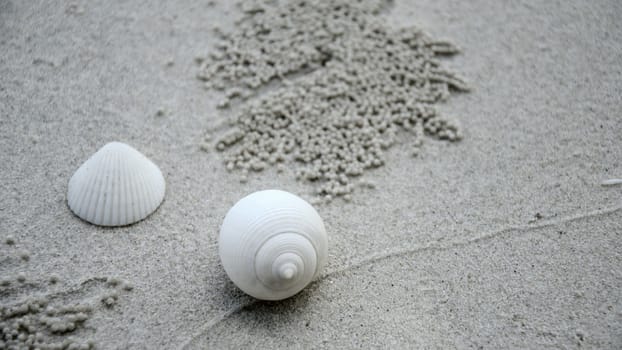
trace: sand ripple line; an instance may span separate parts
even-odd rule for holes
[[[495,238],[511,232],[520,232],[525,233],[548,227],[555,226],[564,223],[581,220],[585,218],[596,217],[611,214],[621,210],[621,206],[595,210],[581,214],[576,214],[554,220],[549,220],[538,224],[511,226],[494,231],[486,232],[469,239],[451,241],[445,244],[440,244],[437,242],[430,242],[426,244],[416,245],[406,248],[389,249],[382,252],[371,254],[358,261],[356,261],[351,264],[332,270],[327,271],[318,278],[316,282],[324,279],[332,275],[340,274],[352,269],[374,262],[394,257],[407,255],[430,250],[442,251],[465,246]]]
[[[222,322],[227,319],[232,315],[236,313],[242,309],[256,302],[252,300],[250,301],[241,303],[235,306],[228,310],[223,311],[206,323],[196,332],[187,340],[180,345],[179,350],[187,349],[191,345],[194,340],[205,334],[216,325]]]
[[[435,242],[431,242],[423,245],[418,245],[403,249],[391,249],[378,253],[374,253],[360,260],[346,266],[325,272],[316,281],[312,282],[312,286],[333,275],[338,275],[370,263],[401,256],[418,253],[419,252],[433,250],[441,251],[461,247],[480,242],[496,238],[511,232],[520,232],[525,233],[548,227],[556,226],[565,223],[581,220],[587,218],[597,217],[612,214],[621,210],[622,206],[617,206],[568,216],[554,220],[548,220],[538,224],[522,225],[515,225],[493,231],[487,232],[475,237],[469,239],[452,241],[447,244],[439,244]],[[220,313],[202,326],[199,330],[180,346],[180,349],[187,349],[190,344],[200,336],[204,335],[217,325],[223,322],[233,315],[245,308],[254,304],[258,300],[249,300]]]

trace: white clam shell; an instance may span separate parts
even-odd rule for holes
[[[256,298],[266,300],[279,300],[287,298],[299,292],[319,274],[327,259],[327,234],[321,217],[311,205],[296,195],[281,190],[266,190],[253,193],[241,199],[228,212],[221,227],[219,239],[219,253],[224,269],[235,285],[248,294]]]
[[[116,142],[112,142],[105,145],[88,159],[74,174],[69,181],[67,197],[69,207],[80,218],[93,224],[103,226],[120,226],[132,224],[145,218],[156,210],[164,198],[165,188],[165,180],[159,168],[151,161],[142,154],[127,144]]]

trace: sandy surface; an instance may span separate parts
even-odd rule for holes
[[[88,321],[70,336],[79,339],[93,339],[100,349],[203,347],[320,347],[343,348],[376,346],[442,348],[622,348],[622,186],[602,187],[600,181],[622,176],[622,7],[620,1],[473,1],[437,0],[396,1],[386,20],[397,25],[416,24],[436,37],[452,39],[464,52],[445,63],[468,78],[475,91],[455,96],[440,109],[460,120],[466,137],[457,144],[427,141],[419,158],[410,158],[407,146],[391,148],[386,165],[364,176],[378,184],[377,189],[356,192],[351,203],[340,201],[318,207],[330,234],[329,264],[321,278],[295,297],[280,303],[256,302],[236,289],[224,273],[217,256],[217,231],[225,213],[236,200],[251,191],[276,187],[305,195],[311,188],[294,180],[291,170],[279,175],[272,169],[251,177],[245,185],[224,170],[219,153],[199,150],[204,132],[226,119],[227,113],[215,109],[217,94],[201,89],[193,59],[213,46],[211,27],[217,23],[226,28],[238,14],[233,5],[208,6],[208,1],[142,2],[66,2],[0,0],[0,237],[0,276],[12,278],[22,272],[29,282],[0,292],[0,305],[11,305],[30,296],[62,293],[67,303],[97,297],[108,288],[100,277],[116,276],[133,284],[134,290],[121,292],[114,307],[97,306]],[[92,226],[73,216],[66,206],[67,181],[76,168],[102,145],[113,140],[128,142],[161,167],[168,184],[165,201],[154,215],[131,227],[108,229]],[[58,274],[59,282],[51,286],[45,281],[50,274]],[[4,245],[6,235],[15,237],[15,246]],[[30,259],[24,262],[18,255],[27,249]],[[164,116],[155,116],[159,108],[171,111]]]

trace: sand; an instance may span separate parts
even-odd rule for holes
[[[380,16],[391,3],[384,1],[303,1],[288,1],[283,7],[264,1],[256,1],[241,8],[249,8],[231,32],[220,29],[215,33],[221,41],[202,63],[198,75],[208,89],[224,90],[225,98],[218,106],[237,108],[230,120],[235,125],[216,140],[215,149],[225,152],[224,162],[228,170],[240,170],[242,183],[247,181],[248,173],[273,166],[282,172],[288,167],[296,168],[295,177],[316,187],[314,202],[329,201],[338,196],[349,202],[356,187],[354,181],[368,170],[385,165],[385,150],[407,139],[414,155],[420,154],[422,142],[428,137],[452,141],[460,141],[462,133],[457,123],[440,115],[434,104],[447,100],[454,91],[468,92],[468,84],[455,73],[443,68],[443,59],[459,53],[459,49],[450,43],[433,39],[416,27],[392,28]]]
[[[385,18],[397,26],[415,25],[434,36],[459,44],[463,53],[444,62],[449,69],[462,73],[474,91],[456,95],[438,107],[443,114],[459,116],[464,138],[458,143],[427,141],[416,159],[407,144],[397,144],[386,153],[385,165],[364,174],[376,187],[355,192],[350,203],[335,201],[317,206],[330,234],[329,263],[321,278],[298,295],[281,303],[256,302],[232,286],[216,256],[218,228],[228,208],[244,195],[259,189],[275,187],[310,196],[310,186],[295,180],[291,173],[267,169],[242,184],[224,168],[221,153],[201,150],[205,131],[227,123],[229,115],[215,107],[222,95],[204,89],[196,77],[195,56],[204,56],[215,41],[211,27],[230,28],[240,12],[227,2],[192,1],[149,3],[25,2],[0,0],[0,205],[0,277],[15,285],[20,275],[26,283],[18,288],[0,286],[0,304],[4,307],[42,296],[64,306],[90,302],[94,308],[83,326],[57,338],[95,344],[98,349],[144,348],[311,347],[537,348],[550,347],[615,349],[622,347],[622,196],[622,186],[600,186],[603,181],[622,177],[622,5],[616,1],[523,1],[519,2],[438,0],[396,1]],[[129,143],[160,166],[168,183],[164,204],[146,220],[130,227],[102,229],[79,220],[66,206],[68,177],[97,149],[113,139]],[[130,291],[107,284],[108,277],[132,284]],[[105,300],[113,295],[117,301],[108,307]]]

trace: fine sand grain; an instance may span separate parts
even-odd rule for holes
[[[278,303],[258,302],[240,292],[228,279],[218,259],[217,232],[227,209],[243,196],[259,189],[280,188],[311,198],[318,195],[315,184],[296,180],[297,171],[308,168],[294,160],[250,174],[240,183],[241,170],[227,171],[227,160],[244,141],[216,152],[215,145],[236,124],[243,107],[319,79],[332,68],[312,65],[284,79],[293,83],[286,87],[277,80],[230,100],[230,108],[216,108],[228,90],[203,89],[204,83],[196,79],[198,61],[208,62],[222,40],[212,30],[235,35],[240,28],[239,19],[260,14],[224,1],[35,1],[0,0],[0,329],[2,347],[42,339],[43,344],[104,349],[303,348],[581,348],[620,349],[622,343],[622,187],[605,181],[622,177],[622,4],[615,0],[590,1],[398,0],[364,17],[381,23],[387,35],[409,27],[419,28],[433,42],[446,38],[459,45],[462,53],[442,59],[442,71],[459,73],[473,90],[430,103],[436,117],[454,117],[463,139],[452,143],[431,132],[413,159],[414,134],[397,126],[396,142],[382,153],[383,166],[364,168],[364,184],[350,194],[350,202],[335,200],[317,206],[330,235],[328,265],[320,278],[297,296]],[[66,203],[67,181],[80,164],[105,143],[116,140],[132,145],[160,167],[168,184],[164,202],[152,216],[132,226],[108,229],[90,225],[72,214]],[[405,56],[414,52],[398,49]]]

